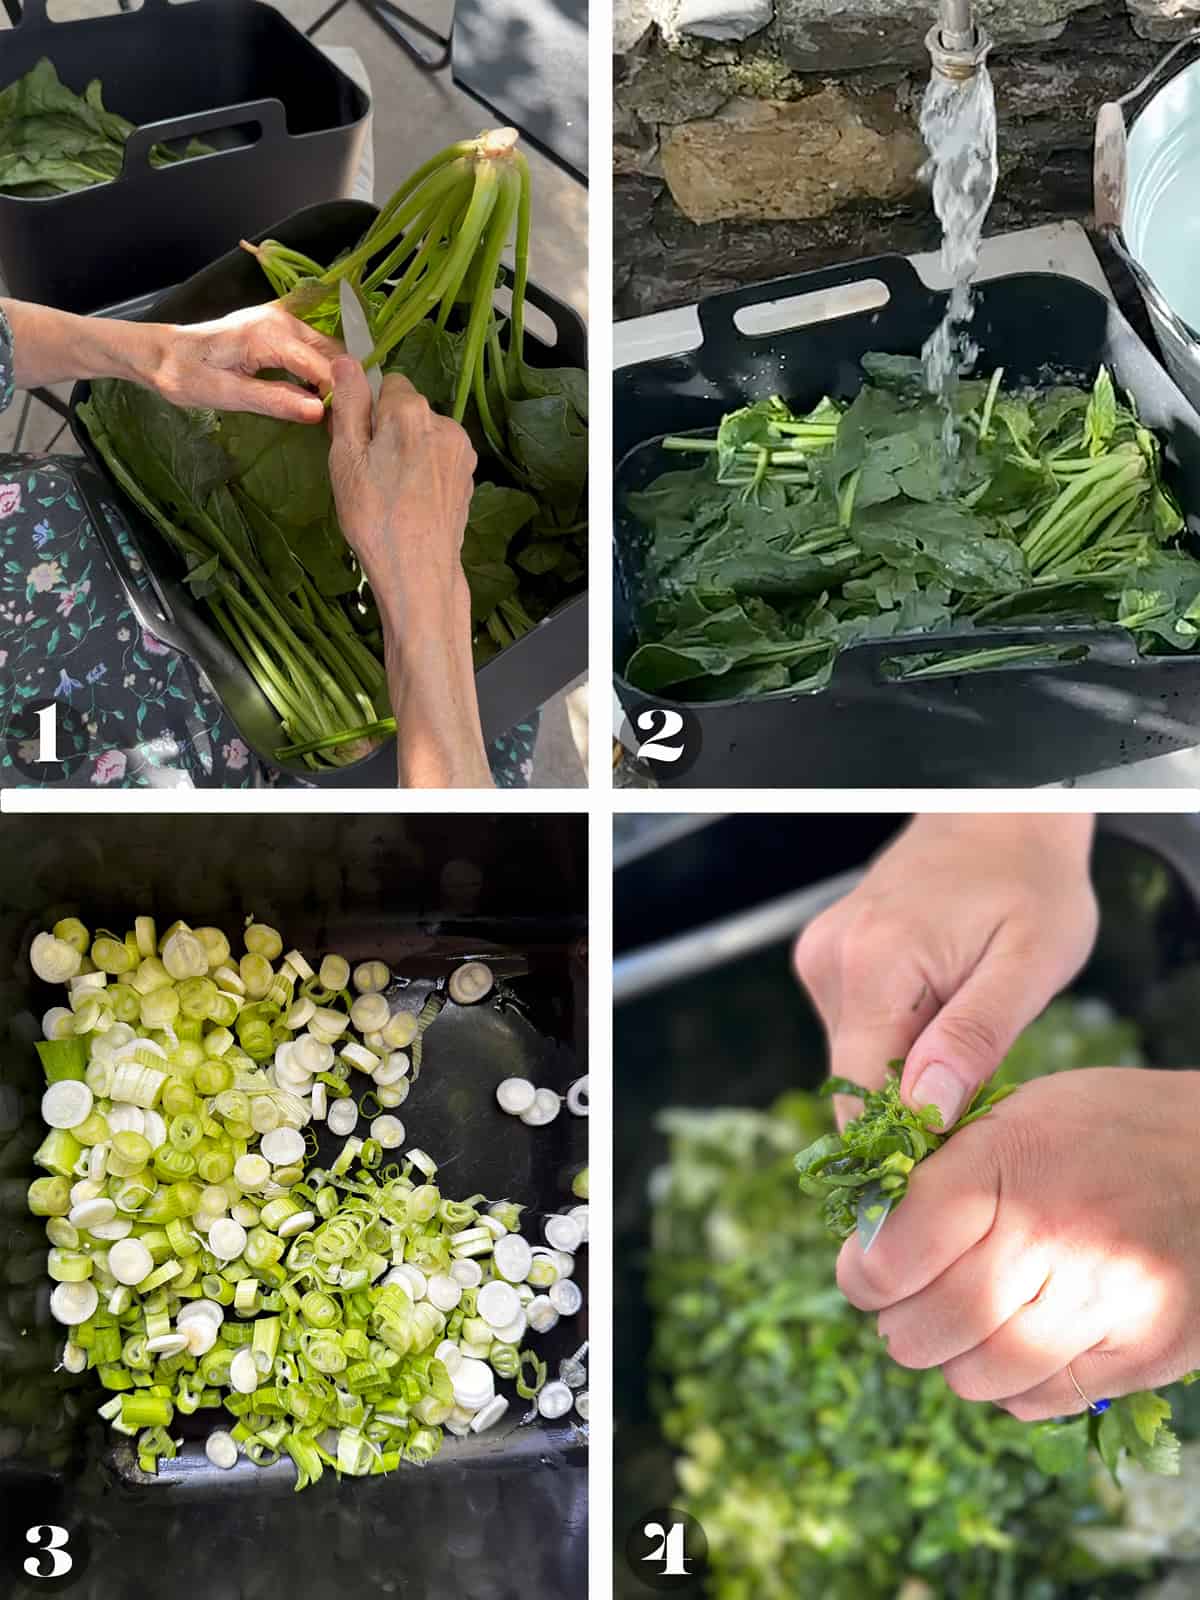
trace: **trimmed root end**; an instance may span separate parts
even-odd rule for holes
[[[480,153],[485,157],[498,158],[511,154],[519,140],[518,130],[510,127],[482,132],[478,141]]]

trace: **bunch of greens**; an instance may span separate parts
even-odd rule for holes
[[[936,1371],[912,1371],[893,1364],[870,1319],[851,1308],[833,1282],[837,1246],[814,1207],[795,1204],[794,1152],[833,1126],[828,1100],[799,1091],[768,1110],[673,1111],[664,1116],[671,1161],[655,1182],[649,1290],[654,1312],[655,1401],[665,1435],[676,1448],[681,1500],[707,1532],[712,1600],[890,1600],[910,1594],[942,1600],[1054,1600],[1070,1592],[1091,1598],[1129,1593],[1129,1575],[1113,1576],[1083,1544],[1120,1504],[1118,1494],[1079,1447],[1047,1477],[1040,1432],[998,1410],[961,1401]],[[1088,1003],[1063,1000],[1027,1031],[1003,1069],[1004,1081],[1107,1061],[1138,1064],[1133,1028],[1098,1015]]]
[[[587,385],[583,370],[533,367],[525,359],[524,326],[530,227],[529,170],[508,129],[450,147],[418,170],[392,197],[356,247],[327,268],[276,241],[249,247],[287,308],[316,328],[340,336],[339,284],[348,279],[365,306],[376,346],[368,363],[407,376],[433,407],[467,426],[481,461],[462,551],[471,594],[477,666],[535,626],[584,582],[586,545]],[[279,756],[303,758],[310,766],[347,764],[395,729],[387,702],[381,627],[373,597],[340,531],[330,487],[326,430],[249,415],[182,410],[128,383],[98,382],[80,413],[111,474],[187,564],[189,584],[275,709],[289,739]],[[505,319],[494,306],[503,250],[514,239],[511,312]]]
[[[822,1219],[831,1236],[841,1241],[855,1231],[856,1207],[863,1190],[874,1183],[895,1208],[904,1197],[913,1168],[933,1154],[944,1142],[1017,1090],[1017,1082],[980,1085],[963,1116],[945,1133],[936,1106],[912,1110],[900,1100],[900,1062],[892,1062],[884,1088],[873,1092],[842,1078],[829,1078],[821,1092],[853,1095],[863,1100],[863,1111],[839,1133],[824,1134],[794,1158],[802,1193],[822,1199]],[[1033,1430],[1035,1462],[1049,1474],[1068,1470],[1083,1458],[1090,1440],[1114,1476],[1125,1454],[1151,1472],[1173,1475],[1180,1471],[1179,1441],[1169,1426],[1171,1402],[1151,1391],[1116,1398],[1102,1413],[1092,1411],[1066,1422],[1041,1424]],[[1196,1372],[1181,1380],[1187,1384],[1200,1375]]]
[[[834,1238],[845,1239],[855,1231],[858,1203],[863,1190],[875,1183],[894,1205],[904,1197],[912,1169],[945,1142],[940,1113],[935,1105],[912,1110],[900,1099],[900,1062],[892,1062],[883,1088],[869,1091],[847,1079],[829,1078],[820,1092],[852,1095],[863,1100],[863,1111],[839,1133],[824,1135],[798,1154],[795,1161],[801,1192],[823,1200],[822,1219]],[[952,1131],[956,1132],[1014,1091],[1015,1085],[991,1090],[981,1085]]]
[[[0,93],[0,191],[23,197],[45,197],[68,193],[112,180],[120,175],[124,160],[124,147],[135,125],[104,107],[100,80],[91,80],[81,98],[62,83],[52,62],[43,57],[35,67]],[[158,143],[150,151],[151,164],[158,167],[211,152],[210,146],[192,140],[183,151]]]
[[[640,643],[625,665],[634,686],[694,701],[746,697],[787,689],[816,690],[827,682],[838,651],[859,641],[1002,625],[1115,624],[1130,630],[1140,652],[1190,651],[1200,633],[1200,563],[1180,546],[1184,521],[1161,477],[1160,446],[1102,368],[1091,391],[1069,385],[1028,392],[1001,392],[1002,369],[988,381],[962,381],[953,400],[954,454],[946,448],[947,418],[941,401],[926,393],[920,360],[870,354],[862,361],[868,380],[848,406],[826,398],[811,412],[797,416],[779,397],[760,401],[725,416],[715,437],[668,437],[664,450],[703,458],[699,466],[666,473],[626,499],[629,512],[648,530]],[[948,656],[909,656],[893,664],[897,675],[929,677],[1025,661],[1068,659],[1073,652],[1069,638],[1060,645],[1018,645]]]

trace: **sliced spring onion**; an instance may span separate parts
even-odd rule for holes
[[[52,1292],[50,1302],[51,1313],[58,1322],[66,1326],[77,1326],[88,1321],[94,1315],[99,1303],[99,1293],[91,1281],[59,1283]]]
[[[529,1080],[519,1077],[511,1077],[503,1080],[496,1088],[496,1099],[500,1109],[510,1115],[521,1116],[535,1104],[536,1088]]]
[[[539,1414],[549,1420],[556,1420],[566,1415],[572,1408],[574,1401],[571,1391],[566,1384],[556,1380],[545,1385],[539,1393],[537,1403]]]
[[[395,1012],[382,1030],[384,1043],[392,1050],[404,1050],[416,1039],[418,1032],[418,1021],[415,1015],[407,1011]]]
[[[427,1294],[429,1300],[439,1311],[446,1312],[454,1310],[460,1304],[464,1290],[449,1274],[437,1273],[428,1279]]]
[[[383,1115],[374,1119],[370,1126],[370,1135],[385,1150],[398,1148],[404,1143],[405,1131],[404,1125],[395,1116]]]
[[[79,957],[62,963],[72,1005],[47,1014],[39,1049],[47,1081],[48,1134],[34,1159],[50,1174],[29,1186],[30,1210],[47,1218],[53,1314],[81,1331],[67,1346],[74,1371],[94,1367],[117,1401],[103,1410],[116,1430],[138,1437],[138,1461],[147,1472],[176,1451],[171,1419],[226,1401],[237,1423],[224,1437],[260,1465],[291,1454],[301,1488],[332,1461],[354,1476],[430,1459],[449,1430],[490,1427],[507,1403],[495,1397],[496,1375],[543,1381],[545,1368],[520,1347],[532,1287],[505,1278],[495,1256],[527,1271],[531,1247],[514,1237],[521,1210],[505,1201],[487,1213],[483,1195],[455,1201],[436,1185],[437,1161],[418,1148],[389,1163],[386,1154],[403,1148],[404,1124],[384,1111],[402,1103],[419,1068],[420,1038],[446,1005],[444,992],[427,993],[419,1014],[392,1012],[383,994],[392,977],[384,963],[361,963],[349,994],[350,964],[333,956],[317,976],[298,951],[281,960],[282,936],[264,924],[248,921],[239,962],[221,930],[172,923],[160,939],[147,917],[126,935],[56,925],[53,935]],[[306,1126],[322,1115],[346,1128],[345,1145],[327,1168],[312,1163]],[[349,1088],[354,1069],[374,1079],[360,1111],[372,1118],[369,1138],[349,1137],[360,1113]],[[493,976],[483,968],[471,1001],[492,991]]]
[[[527,1125],[536,1127],[545,1126],[556,1119],[561,1109],[561,1096],[547,1088],[540,1088],[536,1090],[533,1103],[525,1112],[520,1114],[520,1120]]]
[[[570,1086],[567,1096],[567,1108],[573,1114],[579,1116],[587,1116],[589,1109],[589,1076],[585,1074]]]
[[[222,1470],[231,1470],[236,1466],[239,1452],[237,1443],[228,1431],[218,1429],[209,1434],[205,1444],[205,1453],[207,1458],[213,1465]]]
[[[554,1250],[572,1254],[579,1248],[583,1241],[583,1228],[577,1220],[569,1215],[555,1215],[546,1219],[544,1226],[544,1234],[547,1242]]]
[[[208,1238],[210,1251],[220,1260],[229,1261],[235,1260],[242,1255],[246,1247],[247,1235],[245,1228],[231,1218],[221,1217],[213,1222],[209,1230]]]
[[[561,1316],[573,1316],[579,1312],[583,1304],[583,1295],[577,1284],[568,1279],[561,1279],[549,1287],[547,1298]]]
[[[487,997],[494,987],[494,978],[491,970],[485,963],[476,961],[466,963],[458,968],[451,974],[448,984],[448,993],[455,1004],[464,1006],[478,1003]]]
[[[481,1433],[491,1428],[502,1418],[509,1408],[509,1401],[505,1396],[495,1395],[490,1401],[476,1412],[471,1421],[470,1428],[472,1432]]]
[[[357,1124],[359,1115],[357,1106],[352,1099],[339,1099],[327,1109],[326,1122],[332,1132],[340,1136],[344,1136],[352,1133]]]
[[[292,1165],[301,1160],[305,1152],[305,1144],[303,1136],[295,1128],[284,1126],[265,1133],[262,1137],[260,1148],[262,1155],[272,1165],[276,1167]]]
[[[384,962],[375,960],[360,964],[354,969],[353,978],[354,987],[361,994],[376,993],[386,989],[391,980],[390,971]]]
[[[141,1240],[127,1237],[113,1244],[108,1255],[109,1270],[119,1283],[129,1286],[136,1286],[149,1276],[155,1267],[151,1252]]]
[[[57,1129],[73,1129],[86,1122],[91,1114],[94,1101],[93,1092],[84,1082],[71,1078],[65,1078],[49,1085],[42,1098],[41,1115],[48,1126]]]
[[[382,994],[372,992],[361,994],[354,1002],[350,1011],[351,1024],[362,1033],[380,1031],[386,1026],[390,1018],[390,1010],[387,1000]]]
[[[231,1386],[240,1394],[253,1394],[259,1386],[260,1376],[253,1352],[249,1347],[243,1347],[237,1351],[230,1364],[229,1374]]]
[[[478,1315],[494,1329],[504,1328],[513,1322],[522,1309],[516,1292],[508,1282],[496,1280],[486,1284],[479,1289],[476,1302]]]
[[[527,1279],[533,1260],[531,1246],[518,1234],[511,1233],[496,1241],[493,1250],[493,1264],[496,1272],[509,1283],[518,1283]]]
[[[494,1396],[494,1375],[491,1368],[483,1361],[464,1357],[451,1377],[454,1400],[457,1406],[473,1413],[488,1405]]]
[[[536,1333],[546,1333],[552,1331],[559,1321],[559,1312],[547,1295],[538,1295],[526,1306],[526,1315],[530,1326]]]
[[[50,933],[42,932],[34,936],[29,953],[30,966],[38,978],[47,983],[65,983],[78,973],[83,959],[79,949]]]

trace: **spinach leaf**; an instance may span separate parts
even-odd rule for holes
[[[31,70],[0,93],[0,190],[36,198],[72,192],[117,178],[122,169],[125,144],[135,125],[104,108],[100,81],[92,80],[81,97],[62,83],[52,62],[43,57]],[[150,154],[151,163],[158,167],[211,152],[210,147],[193,140],[183,152],[156,144]]]

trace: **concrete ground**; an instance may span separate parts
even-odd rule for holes
[[[372,139],[374,198],[380,202],[417,166],[448,144],[473,135],[496,120],[493,114],[454,85],[448,68],[431,75],[420,73],[355,0],[319,31],[315,40],[320,46],[352,49],[365,66],[374,104]],[[587,189],[536,150],[527,150],[533,183],[532,276],[583,315],[587,312]],[[587,719],[586,679],[580,679],[545,704],[533,772],[534,787],[582,787],[586,785]],[[73,454],[75,447],[60,418],[42,404],[22,396],[0,419],[0,452],[18,448],[34,454],[52,448]],[[454,0],[405,0],[405,9],[444,35],[449,32]],[[56,22],[116,11],[115,0],[53,0],[51,7]],[[304,32],[328,9],[328,0],[278,0],[278,8]],[[529,324],[537,332],[536,312]],[[65,397],[69,384],[57,391]]]

